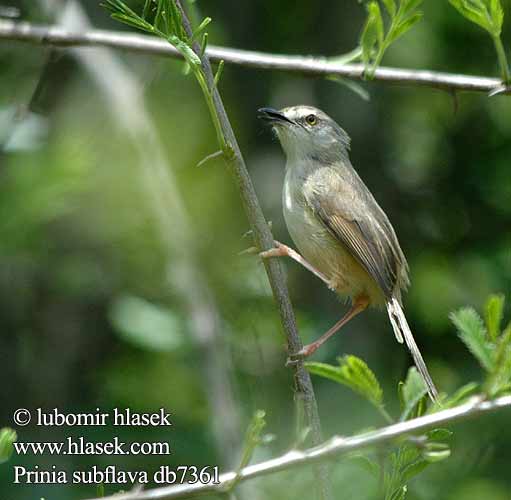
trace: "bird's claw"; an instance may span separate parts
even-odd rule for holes
[[[240,252],[238,255],[253,255],[257,254],[261,258],[281,257],[282,256],[287,255],[286,247],[279,242],[274,240],[274,247],[264,251],[260,251],[257,247],[253,246]]]
[[[314,345],[310,344],[305,346],[299,351],[295,353],[290,354],[286,362],[286,367],[295,366],[306,358],[310,356],[316,349]]]

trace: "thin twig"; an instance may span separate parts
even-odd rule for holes
[[[213,102],[215,117],[221,129],[222,138],[228,146],[229,154],[224,155],[234,174],[237,181],[243,205],[252,230],[255,243],[262,251],[273,247],[274,239],[270,228],[265,219],[243,157],[236,138],[215,83],[215,77],[207,54],[202,53],[199,45],[196,41],[192,48],[200,58],[202,68]],[[278,259],[265,259],[264,264],[275,301],[277,303],[282,325],[286,338],[289,354],[301,351],[303,345],[299,336],[292,306],[282,265]],[[294,365],[295,396],[302,406],[306,419],[306,425],[311,428],[311,435],[313,443],[318,444],[322,439],[320,422],[316,400],[310,376],[304,366],[302,361]],[[316,471],[316,482],[318,490],[318,498],[327,500],[330,496],[328,479],[325,468],[321,468]],[[191,40],[193,31],[186,13],[182,7],[180,0],[174,0],[181,12],[183,25]]]
[[[8,20],[0,20],[0,39],[46,44],[62,47],[75,46],[105,46],[118,49],[123,49],[141,53],[181,58],[177,50],[165,41],[148,35],[128,34],[124,32],[104,30],[89,30],[85,32],[70,31],[54,26],[36,25],[24,22],[16,22]],[[341,76],[359,80],[364,80],[364,66],[360,64],[341,64],[323,57],[280,55],[209,45],[206,54],[211,61],[224,60],[226,64],[232,64],[261,69],[270,69],[315,76]],[[495,78],[421,70],[410,70],[386,67],[378,67],[374,75],[374,80],[388,83],[453,90],[490,92],[502,88],[502,80]],[[504,87],[503,93],[511,94],[511,87]]]
[[[349,437],[336,436],[323,444],[303,451],[293,450],[285,454],[267,461],[245,467],[240,472],[227,472],[220,475],[218,484],[187,484],[150,489],[138,494],[121,494],[103,498],[102,500],[164,500],[193,497],[216,492],[221,492],[236,476],[239,481],[245,481],[249,479],[315,463],[344,455],[373,446],[392,442],[407,435],[421,433],[436,426],[445,426],[460,421],[486,414],[492,413],[504,408],[511,408],[511,396],[504,396],[492,401],[482,401],[480,396],[474,396],[470,401],[459,406],[428,415],[395,424],[362,434]]]

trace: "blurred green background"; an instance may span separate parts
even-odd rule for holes
[[[70,435],[107,442],[117,435],[126,441],[169,441],[174,454],[169,457],[129,456],[15,456],[0,468],[0,499],[77,499],[96,495],[94,485],[13,485],[12,465],[73,470],[113,464],[125,470],[155,471],[162,463],[233,466],[239,460],[244,431],[255,409],[267,410],[267,430],[277,438],[255,454],[258,461],[286,450],[295,440],[291,372],[285,368],[284,340],[263,268],[256,258],[237,255],[252,242],[243,236],[248,228],[233,177],[220,158],[196,167],[201,159],[219,148],[201,92],[180,61],[129,53],[61,50],[0,41],[0,426],[14,426],[11,415],[16,408],[58,408],[63,412],[111,411],[114,407],[151,412],[163,407],[172,413],[173,428],[18,427],[19,441],[59,441]],[[255,116],[258,106],[317,105],[333,117],[352,135],[352,162],[393,223],[410,264],[412,285],[405,299],[406,313],[437,384],[446,393],[482,376],[477,365],[455,335],[447,313],[465,304],[480,309],[489,292],[511,292],[511,98],[472,93],[451,94],[436,90],[363,83],[371,98],[367,103],[344,86],[325,80],[226,65],[220,88],[264,210],[279,241],[290,242],[282,217],[280,196],[285,160],[278,144]],[[355,0],[310,2],[305,0],[231,2],[196,1],[200,14],[211,16],[210,43],[269,52],[334,56],[354,49],[366,13]],[[455,426],[452,458],[430,468],[410,484],[409,499],[511,500],[509,414],[502,414]],[[388,51],[383,64],[491,76],[499,74],[491,41],[483,31],[465,21],[444,1],[423,3],[424,19]],[[364,358],[382,381],[391,414],[398,408],[396,386],[411,363],[407,351],[396,343],[385,313],[373,310],[357,318],[313,357],[334,364],[336,356],[349,352]],[[311,341],[341,316],[346,308],[316,279],[291,261],[285,263],[303,342]],[[325,436],[348,434],[383,423],[365,401],[330,381],[314,379]],[[311,472],[307,470],[258,479],[240,488],[240,498],[312,498]],[[336,462],[332,473],[337,499],[373,498],[377,482],[362,468],[346,460]],[[17,6],[24,20],[51,23],[65,11],[65,2],[7,1],[0,6]],[[96,0],[81,0],[82,12],[70,10],[71,23],[86,14],[95,27],[129,31],[111,20]],[[507,0],[505,34],[510,32],[511,2]],[[120,487],[107,484],[106,492],[116,492]]]

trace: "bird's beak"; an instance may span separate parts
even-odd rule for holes
[[[258,109],[258,118],[259,118],[273,124],[285,122],[292,124],[294,122],[287,118],[284,114],[279,111],[269,107],[265,107]]]

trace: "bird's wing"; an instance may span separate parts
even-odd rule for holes
[[[317,218],[324,224],[330,233],[348,249],[350,253],[364,268],[379,286],[387,298],[392,297],[398,282],[401,287],[400,274],[406,263],[391,224],[366,187],[355,172],[346,177],[331,169],[321,169],[310,177],[304,185],[305,198],[309,207]]]

